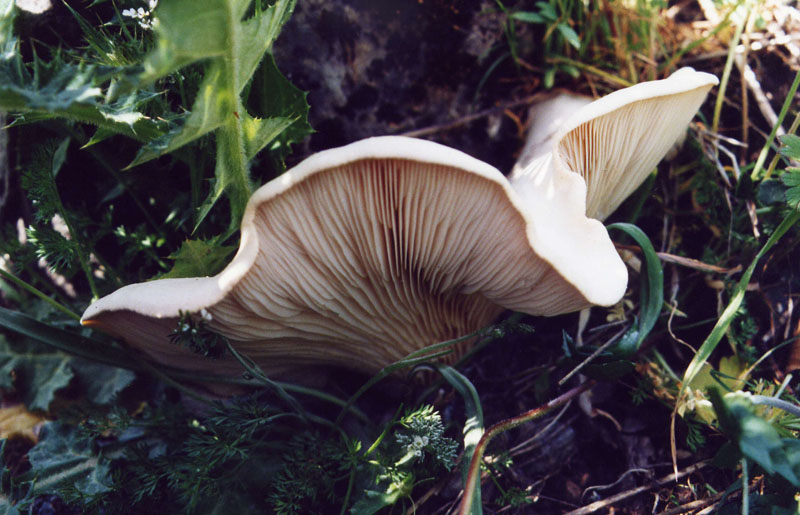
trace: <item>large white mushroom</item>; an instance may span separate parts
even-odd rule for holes
[[[718,79],[713,75],[683,67],[665,79],[641,83],[619,90],[592,102],[574,95],[559,95],[532,108],[533,124],[524,150],[510,177],[511,186],[525,199],[528,206],[536,210],[542,196],[546,194],[548,184],[560,181],[560,177],[578,174],[585,180],[587,189],[586,216],[600,220],[607,218],[647,177],[675,143],[685,134],[689,123]]]
[[[169,342],[169,334],[176,328],[181,312],[210,314],[209,326],[272,375],[309,365],[335,365],[372,373],[426,345],[465,335],[493,321],[505,308],[545,317],[578,310],[590,305],[613,305],[623,296],[628,274],[601,223],[586,217],[586,187],[580,174],[560,174],[537,193],[538,203],[523,202],[498,170],[458,151],[427,141],[391,136],[368,139],[312,156],[254,193],[242,220],[240,249],[231,263],[215,277],[158,280],[126,286],[90,305],[81,322],[116,335],[156,360],[185,369],[231,374],[241,372],[233,359],[210,360]]]

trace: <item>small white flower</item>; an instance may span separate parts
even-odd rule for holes
[[[200,314],[203,320],[208,321],[210,322],[213,318],[211,314],[204,308],[200,309]]]
[[[422,451],[420,450],[416,450],[414,453],[415,457],[419,457],[422,456]]]
[[[128,17],[136,17],[136,11],[133,9],[125,9],[122,11],[122,15]]]

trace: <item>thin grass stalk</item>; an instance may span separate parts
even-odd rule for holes
[[[79,321],[82,317],[67,307],[55,300],[51,298],[33,286],[12,274],[0,268],[0,277],[4,278],[21,288],[39,298],[57,310],[65,314],[74,320]]]
[[[718,133],[719,121],[721,114],[722,105],[725,98],[728,83],[733,67],[736,50],[747,22],[749,15],[748,9],[748,16],[736,25],[736,29],[732,40],[729,46],[728,53],[722,76],[720,82],[712,120],[712,133]]]

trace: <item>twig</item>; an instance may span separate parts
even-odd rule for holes
[[[724,496],[725,492],[720,492],[709,498],[692,501],[674,508],[662,512],[658,515],[678,515],[689,512],[715,504]]]
[[[657,251],[657,255],[662,261],[679,265],[690,268],[707,272],[711,272],[725,274],[730,274],[738,272],[742,270],[742,266],[738,265],[731,268],[727,268],[709,264],[703,262],[695,259]],[[614,243],[616,248],[628,250],[641,253],[641,249],[635,245],[627,245]]]
[[[586,515],[610,506],[618,502],[629,498],[654,488],[659,487],[679,479],[695,472],[701,469],[707,465],[710,461],[701,461],[690,466],[676,474],[672,473],[657,480],[653,483],[634,488],[625,492],[622,492],[606,499],[598,501],[567,513],[566,515]]]

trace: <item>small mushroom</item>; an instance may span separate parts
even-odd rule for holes
[[[543,206],[526,206],[498,170],[459,151],[427,141],[395,136],[368,139],[313,155],[289,171],[255,191],[242,218],[240,249],[230,264],[215,277],[158,280],[126,286],[90,305],[81,322],[111,333],[163,363],[186,369],[231,374],[242,371],[234,359],[209,360],[168,341],[183,313],[201,314],[208,326],[273,376],[311,365],[333,365],[372,373],[424,346],[468,334],[493,321],[505,308],[545,317],[575,311],[594,304],[613,305],[623,296],[628,274],[601,223],[584,216],[586,191],[583,179],[574,173],[561,177],[540,194]]]
[[[641,184],[671,148],[685,133],[688,124],[718,80],[714,75],[683,67],[665,79],[641,83],[615,92],[589,103],[582,97],[559,95],[535,107],[533,124],[526,146],[510,177],[513,188],[532,206],[538,203],[543,184],[554,181],[564,174],[578,174],[587,182],[586,216],[603,221]]]

